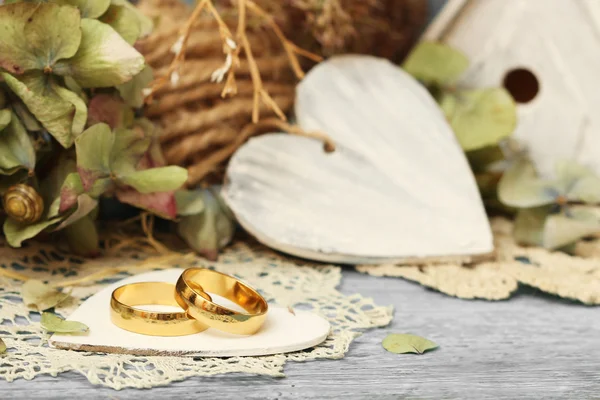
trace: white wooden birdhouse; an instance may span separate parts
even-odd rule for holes
[[[465,52],[472,64],[460,83],[474,87],[503,86],[511,93],[518,105],[519,122],[514,137],[526,146],[540,173],[547,176],[552,175],[556,161],[563,159],[572,159],[592,168],[600,175],[600,0],[450,0],[425,34],[424,39],[440,41]]]

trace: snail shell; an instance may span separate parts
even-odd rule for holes
[[[42,215],[44,208],[44,203],[42,197],[37,193],[35,189],[30,186],[23,184],[20,184],[10,187],[4,196],[4,209],[9,216],[19,222],[24,223],[33,223],[39,221]]]

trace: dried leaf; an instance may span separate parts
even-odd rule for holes
[[[72,117],[72,133],[74,137],[82,133],[85,127],[88,117],[88,111],[87,106],[84,100],[77,94],[69,90],[58,85],[53,86],[55,92],[60,98],[69,103],[74,107],[75,111],[74,115]]]
[[[545,206],[519,210],[516,217],[514,226],[513,235],[517,242],[523,245],[528,245],[541,246],[543,242],[544,231],[546,220],[550,214],[551,208],[552,207]]]
[[[504,160],[505,159],[504,154],[500,146],[496,145],[486,147],[468,152],[465,152],[469,162],[474,173],[485,173],[489,172],[491,167]]]
[[[117,129],[115,132],[115,139],[111,155],[111,170],[117,174],[124,175],[135,172],[142,159],[146,154],[151,144],[151,139],[143,129]]]
[[[108,125],[104,124],[96,124],[84,131],[75,141],[77,157],[77,168],[81,178],[83,186],[86,191],[91,189],[94,184],[98,179],[109,176],[111,171],[110,164],[112,148],[115,139],[113,133]]]
[[[4,354],[6,352],[7,348],[7,347],[4,341],[0,338],[0,354]]]
[[[61,230],[78,221],[86,216],[96,209],[98,205],[98,201],[86,194],[83,194],[77,197],[77,206],[76,210],[63,221],[61,223],[58,227],[55,228],[55,231]]]
[[[153,79],[153,73],[151,68],[147,66],[131,80],[121,85],[117,86],[118,91],[125,102],[130,106],[136,108],[142,107],[144,103],[143,89],[147,88]]]
[[[133,189],[121,189],[117,191],[116,195],[119,201],[151,212],[166,219],[175,219],[177,215],[177,207],[174,192],[159,192],[147,194],[142,194]]]
[[[145,194],[157,192],[163,192],[174,191],[182,187],[187,180],[188,174],[186,169],[178,166],[168,166],[166,167],[154,168],[141,171],[136,171],[124,176],[118,176],[119,182],[125,185],[132,187],[140,193]]]
[[[23,285],[21,289],[21,294],[24,304],[28,307],[36,308],[39,311],[44,311],[55,307],[70,297],[70,293],[62,292],[51,286],[39,280],[28,280]]]
[[[10,110],[8,109],[2,109],[4,110],[0,110],[0,131],[4,130],[9,124],[11,122],[12,114]]]
[[[135,43],[141,35],[141,23],[136,14],[131,9],[124,6],[112,4],[99,20],[111,26],[115,31],[119,33],[124,40],[131,45]]]
[[[41,131],[43,128],[39,121],[35,117],[27,108],[21,101],[16,100],[11,103],[14,112],[19,118],[25,127],[27,131],[32,132]]]
[[[22,224],[11,218],[6,219],[3,226],[3,230],[6,237],[7,241],[11,247],[21,247],[23,241],[30,239],[36,236],[45,229],[55,224],[59,223],[62,218],[60,217],[53,217],[55,218],[48,219],[32,224]]]
[[[111,27],[99,21],[91,19],[84,19],[81,21],[82,37],[81,44],[75,56],[70,59],[58,62],[53,72],[65,76],[70,76],[80,85],[84,88],[93,88],[112,87],[125,83],[142,71],[145,66],[144,57],[131,46]]]
[[[132,123],[134,116],[133,110],[130,109],[120,97],[115,94],[109,94],[101,93],[92,97],[89,104],[88,121],[88,126],[92,126],[98,123],[104,123],[109,125],[112,130],[119,128],[127,127]]]
[[[393,353],[400,354],[411,353],[422,354],[426,352],[438,348],[437,344],[429,340],[422,337],[410,334],[389,334],[382,342],[383,347],[388,351]]]
[[[72,252],[79,255],[87,257],[93,257],[98,256],[100,252],[99,247],[99,239],[94,219],[89,214],[64,229],[68,244]]]
[[[80,18],[79,12],[71,7],[64,7],[54,4],[26,2],[0,6],[0,67],[14,74],[20,74],[34,69],[41,70],[52,68],[58,60],[70,58],[76,53],[81,41]]]
[[[186,242],[189,246],[202,255],[210,260],[216,260],[220,249],[227,245],[231,240],[235,231],[235,220],[215,189],[204,189],[202,193],[204,208],[200,214],[183,217],[178,225],[178,233]]]
[[[548,249],[559,249],[572,244],[583,238],[600,233],[600,220],[597,215],[581,210],[571,210],[567,213],[555,214],[548,217],[545,223],[543,234],[543,246]]]
[[[573,161],[568,161],[564,160],[557,163],[556,170],[557,179],[554,186],[560,193],[571,201],[576,202],[582,202],[590,204],[596,204],[600,203],[600,179],[592,170]]]
[[[524,159],[520,159],[513,163],[504,174],[499,183],[498,188],[498,195],[501,202],[509,206],[521,208],[528,208],[546,205],[554,203],[559,194],[557,190],[553,189],[550,183],[542,180],[538,176],[532,163],[528,160]]]
[[[80,177],[78,173],[71,173],[66,178],[61,188],[60,197],[60,207],[59,212],[63,213],[75,206],[78,202],[78,198],[82,195],[87,195],[93,199],[98,199],[103,194],[110,189],[113,184],[112,180],[108,179],[100,179],[95,182],[91,189],[86,192],[84,188]]]
[[[74,135],[79,133],[78,129],[82,128],[81,121],[82,110],[77,108],[82,106],[80,102],[77,106],[72,103],[75,97],[66,96],[67,89],[60,88],[51,75],[47,75],[40,71],[32,71],[16,77],[2,72],[2,76],[9,87],[23,102],[34,116],[63,147],[67,148],[71,146],[74,139]]]
[[[428,85],[432,84],[445,86],[454,84],[467,69],[469,65],[469,60],[463,53],[444,44],[433,42],[420,42],[413,50],[404,63],[403,68],[414,77]]]
[[[81,322],[71,321],[66,321],[60,317],[54,314],[45,312],[41,317],[41,325],[46,331],[54,333],[69,334],[76,334],[85,333],[89,331],[89,327]]]
[[[52,2],[66,5],[70,5],[79,9],[83,18],[97,18],[101,16],[105,13],[109,6],[111,2],[110,0],[51,0]]]
[[[476,150],[489,146],[498,144],[501,140],[511,135],[516,127],[517,118],[515,102],[510,94],[503,88],[487,88],[489,89],[466,90],[445,94],[441,96],[440,105],[453,129],[462,148],[466,151]]]
[[[18,169],[23,168],[29,171],[33,171],[35,167],[36,157],[34,146],[27,132],[17,117],[13,115],[9,122],[8,126],[0,133],[0,174],[14,174]],[[11,114],[9,111],[9,119]]]
[[[177,204],[177,215],[183,216],[187,216],[199,214],[204,210],[204,199],[202,194],[203,190],[182,190],[175,191],[175,196]]]

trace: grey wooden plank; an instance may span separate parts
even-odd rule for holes
[[[49,398],[116,399],[158,398],[199,399],[318,399],[322,398],[373,399],[401,398],[428,399],[456,398],[467,399],[545,399],[560,398],[583,399],[598,397],[600,393],[600,308],[587,307],[546,296],[532,290],[524,291],[508,302],[465,301],[448,297],[402,280],[370,277],[349,270],[344,273],[342,291],[349,294],[357,292],[375,298],[378,304],[394,304],[397,310],[391,327],[368,332],[355,341],[346,359],[305,363],[289,363],[286,368],[287,379],[244,375],[229,375],[206,378],[196,378],[150,390],[127,390],[117,391],[93,386],[83,377],[75,373],[63,374],[59,378],[39,377],[32,381],[0,382],[0,399],[45,399]],[[390,354],[381,349],[381,341],[389,332],[408,332],[423,335],[439,343],[440,349],[422,356]]]

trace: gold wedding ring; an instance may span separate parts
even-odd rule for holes
[[[268,307],[266,300],[253,288],[233,277],[216,271],[202,268],[191,268],[184,271],[177,281],[175,295],[177,302],[187,313],[191,317],[203,324],[216,329],[230,333],[244,335],[250,335],[256,333],[262,326],[266,318]],[[223,297],[236,303],[244,309],[246,313],[238,312],[219,305],[203,295],[209,292]]]
[[[175,298],[175,286],[169,283],[161,282],[142,282],[122,286],[114,290],[111,297],[111,321],[117,326],[128,331],[151,336],[180,336],[198,333],[204,331],[207,326],[189,317],[184,311],[178,312],[156,312],[143,310],[134,306],[147,305],[162,305],[180,307]],[[197,293],[197,297],[204,298],[209,302],[212,298],[206,293]]]

